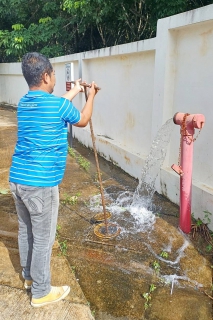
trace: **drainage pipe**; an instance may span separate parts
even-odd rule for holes
[[[180,176],[180,217],[179,226],[181,230],[185,233],[189,233],[191,230],[191,207],[192,185],[192,176],[193,154],[193,145],[195,140],[196,140],[193,136],[196,128],[201,130],[204,125],[205,121],[204,115],[200,114],[186,114],[177,112],[173,118],[174,123],[181,126],[180,133],[181,133],[180,144],[180,163],[177,165],[172,165],[172,169],[177,172]]]

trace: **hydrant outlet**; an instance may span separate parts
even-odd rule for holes
[[[177,124],[176,119],[177,114],[179,114],[179,112],[178,112],[174,114],[173,119],[174,124]]]

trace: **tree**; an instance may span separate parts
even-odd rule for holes
[[[50,57],[62,55],[66,52],[70,42],[67,36],[67,26],[70,22],[70,16],[66,14],[62,9],[60,0],[52,1],[44,0],[46,1],[32,0],[29,1],[25,0],[8,0],[10,1],[0,0],[0,46],[1,60],[2,62],[11,61],[19,61],[24,53],[28,51],[38,51],[43,53]],[[18,8],[12,10],[7,8]]]
[[[157,23],[158,19],[213,3],[213,0],[103,0],[0,0],[0,62],[20,61],[24,53],[31,51],[38,51],[50,57],[58,56],[111,46],[119,44],[142,40],[155,36]]]
[[[147,0],[147,6],[149,10],[151,27],[156,33],[157,21],[159,19],[160,19],[180,13],[198,8],[204,6],[208,5],[213,3],[213,1],[211,0],[168,0],[170,1],[164,0]]]

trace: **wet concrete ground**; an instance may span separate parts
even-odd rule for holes
[[[128,320],[139,319],[156,320],[212,320],[212,301],[207,295],[211,295],[211,257],[205,249],[206,243],[199,235],[196,241],[192,239],[191,235],[185,236],[178,231],[178,207],[170,203],[167,199],[155,194],[154,199],[158,215],[154,224],[142,232],[126,232],[134,219],[129,213],[124,210],[123,214],[113,215],[110,221],[117,223],[122,226],[125,222],[125,232],[110,240],[101,239],[94,234],[95,225],[90,222],[95,213],[91,210],[90,199],[99,194],[99,187],[93,153],[75,141],[73,141],[73,150],[75,150],[75,157],[68,156],[66,173],[63,182],[60,186],[60,197],[61,201],[58,224],[59,228],[59,241],[71,267],[97,320],[113,319]],[[104,189],[116,198],[122,191],[133,192],[138,184],[136,180],[132,178],[107,161],[99,158]],[[1,136],[1,148],[5,149],[1,155],[3,168],[4,159],[11,157],[16,137],[15,130],[7,128],[7,135]],[[1,211],[9,214],[14,211],[14,206],[10,196],[1,194],[0,199]],[[0,173],[0,191],[8,188],[7,176],[9,170],[3,169]],[[79,161],[80,154],[90,162],[90,167],[88,173],[82,168],[83,160]],[[168,257],[161,257],[162,252],[167,252]],[[11,118],[15,115],[11,111]],[[12,223],[9,224],[13,232]],[[4,220],[8,227],[8,221]],[[107,199],[107,203],[112,200]]]
[[[60,189],[63,195],[63,188],[69,188],[69,194],[73,195],[77,192],[81,193],[78,204],[69,206],[69,210],[61,206],[59,222],[63,228],[63,235],[68,241],[68,259],[75,268],[79,282],[88,300],[96,312],[96,319],[160,319],[164,320],[171,319],[211,319],[211,312],[212,304],[210,299],[202,293],[203,288],[208,291],[211,286],[211,274],[210,263],[201,255],[190,241],[190,237],[181,234],[178,230],[178,208],[166,199],[156,194],[153,198],[161,217],[157,218],[154,227],[149,229],[145,232],[130,234],[125,233],[109,241],[98,238],[94,233],[94,226],[89,223],[94,214],[88,205],[89,198],[99,192],[95,173],[94,156],[90,150],[84,148],[74,141],[73,146],[85,157],[91,161],[90,173],[86,172],[76,166],[76,159],[69,158],[66,175]],[[100,159],[100,164],[102,171],[102,180],[105,189],[113,191],[114,197],[122,191],[133,191],[138,183],[130,177],[110,163]],[[153,283],[156,287],[151,296],[150,306],[145,310],[145,300],[143,295],[147,293]],[[159,256],[163,250],[170,247],[167,259],[163,259]],[[122,222],[122,218],[112,216],[111,220],[118,223]],[[179,281],[172,284],[172,276]],[[129,225],[132,217],[128,215]],[[154,263],[157,269],[159,263],[159,270],[155,270]],[[76,184],[76,174],[79,178]],[[74,186],[71,181],[75,181]]]

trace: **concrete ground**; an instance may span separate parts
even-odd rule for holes
[[[59,213],[59,241],[67,241],[67,256],[60,255],[57,241],[54,247],[51,266],[52,270],[52,285],[70,284],[71,292],[66,299],[54,305],[36,310],[30,306],[30,292],[26,292],[23,288],[17,245],[17,217],[12,197],[8,190],[8,179],[9,167],[16,139],[16,116],[13,109],[0,109],[0,256],[0,319],[67,319],[76,320],[92,319],[95,310],[95,320],[212,320],[212,301],[207,295],[211,295],[212,275],[211,263],[202,255],[190,237],[180,233],[177,227],[179,219],[174,217],[179,210],[166,200],[160,199],[164,204],[163,215],[167,214],[167,220],[157,216],[154,226],[146,232],[125,233],[109,241],[103,241],[96,237],[91,220],[94,214],[91,210],[89,203],[91,198],[96,197],[100,192],[96,176],[96,167],[91,165],[90,171],[86,172],[79,165],[79,153],[76,158],[68,156],[65,176],[63,182],[60,186],[60,200],[64,199],[65,205],[61,202]],[[111,163],[105,162],[105,168],[100,158],[104,188],[116,198],[122,192],[126,190],[117,169]],[[128,232],[134,220],[127,211],[116,217],[116,222]],[[150,295],[151,301],[150,305],[146,310],[144,294],[148,294],[151,285],[155,285],[157,289]],[[80,153],[88,159],[88,153],[94,158],[91,150],[87,149]],[[163,259],[160,255],[163,249],[168,251],[168,259]],[[71,200],[79,193],[78,202],[73,204]],[[129,188],[132,178],[125,176]],[[160,269],[156,271],[153,267],[154,261]]]
[[[9,204],[13,201],[11,195],[7,192],[9,188],[8,181],[8,172],[10,163],[11,155],[13,151],[16,138],[16,118],[13,110],[0,109],[0,155],[1,159],[0,170],[0,196],[4,197],[5,203],[1,203],[0,218],[0,319],[4,320],[15,319],[19,319],[23,320],[28,319],[48,320],[53,319],[90,320],[94,319],[88,303],[65,256],[63,256],[56,241],[54,246],[51,263],[52,285],[70,285],[71,291],[69,295],[63,300],[55,304],[36,309],[30,306],[31,292],[24,289],[23,284],[24,281],[21,276],[21,268],[19,262],[18,244],[17,241],[18,227],[17,216],[15,212],[15,207],[12,212],[8,212]]]

